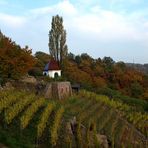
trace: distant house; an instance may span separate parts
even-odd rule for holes
[[[59,77],[61,76],[61,71],[57,62],[58,61],[56,61],[53,59],[51,59],[45,66],[43,73],[44,76],[48,76],[52,78]]]

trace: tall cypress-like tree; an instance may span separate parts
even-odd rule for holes
[[[63,60],[67,55],[68,49],[67,45],[66,44],[66,30],[64,30],[63,22],[63,18],[58,15],[52,17],[51,30],[49,32],[49,51],[51,56],[62,66]]]

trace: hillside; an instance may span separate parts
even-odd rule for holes
[[[83,90],[77,95],[75,95],[67,99],[61,101],[55,100],[46,100],[43,98],[27,92],[10,90],[8,91],[4,91],[0,93],[0,116],[1,120],[0,127],[1,134],[0,135],[0,143],[2,143],[9,147],[14,148],[27,147],[25,148],[40,147],[75,147],[79,146],[85,147],[89,146],[94,147],[98,146],[104,143],[99,143],[100,138],[96,137],[101,134],[107,137],[107,142],[110,147],[138,147],[147,148],[147,143],[146,139],[148,135],[147,131],[148,125],[146,124],[148,119],[147,113],[143,113],[135,110],[136,109],[120,102],[111,100],[108,97],[94,94]],[[71,127],[71,122],[75,117],[76,126],[73,130]]]
[[[67,80],[73,83],[77,83],[81,85],[81,88],[84,88],[90,91],[94,91],[96,93],[106,95],[111,98],[113,97],[119,99],[125,103],[129,103],[130,106],[132,101],[133,104],[145,104],[148,99],[148,75],[137,70],[129,67],[123,62],[115,62],[112,58],[108,57],[104,57],[103,59],[97,58],[99,59],[95,59],[91,57],[87,54],[86,53],[79,55],[75,55],[71,53],[69,53],[63,64],[62,69],[62,76],[61,80]],[[34,55],[37,60],[37,61],[36,65],[29,71],[29,74],[34,76],[37,78],[41,78],[44,67],[51,57],[47,54],[42,52],[38,52]]]
[[[122,147],[145,148],[147,147],[148,127],[148,75],[142,71],[132,67],[123,62],[115,62],[111,57],[107,57],[95,59],[86,53],[79,55],[75,55],[71,53],[67,53],[67,46],[66,46],[65,56],[59,64],[62,71],[62,77],[52,78],[43,76],[43,70],[45,66],[53,57],[50,55],[41,51],[37,52],[33,56],[31,50],[27,45],[24,49],[14,42],[9,38],[1,34],[0,37],[0,85],[3,87],[0,91],[0,146],[3,144],[11,148],[30,148],[37,147],[41,148],[52,147],[69,147],[102,147],[106,145],[110,147]],[[36,82],[43,82],[45,85],[50,82],[57,81],[69,81],[73,84],[80,84],[81,90],[79,93],[61,101],[53,99],[49,100],[40,95],[36,95],[33,91],[37,84],[33,84],[29,87],[28,83],[21,86],[21,81],[25,75],[32,75]],[[13,90],[9,90],[3,89],[5,85],[8,81],[15,83],[18,87]],[[33,89],[29,88],[33,85]]]
[[[95,91],[96,93],[108,95],[109,97],[113,97],[118,96],[118,98],[121,96],[127,96],[131,98],[137,98],[141,100],[148,100],[148,74],[142,72],[142,70],[138,70],[127,64],[123,62],[115,62],[111,57],[107,57],[95,59],[86,53],[79,55],[75,55],[69,52],[64,59],[61,66],[62,74],[62,80],[67,80],[73,83],[78,83],[84,88],[91,91]],[[0,45],[0,64],[1,62],[0,71],[0,84],[3,85],[10,79],[17,80],[22,79],[20,78],[28,73],[40,79],[46,79],[42,77],[43,70],[48,61],[52,58],[50,54],[44,53],[40,51],[36,52],[33,57],[31,49],[27,45],[24,49],[10,39],[1,34]],[[146,65],[143,66],[146,67]]]
[[[144,73],[148,74],[148,64],[135,64],[131,63],[127,63],[125,64],[129,67],[134,68]]]

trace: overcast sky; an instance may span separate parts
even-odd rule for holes
[[[0,28],[3,33],[11,38],[23,47],[27,45],[32,49],[34,53],[39,50],[44,52],[49,53],[48,44],[48,34],[51,26],[51,22],[52,16],[58,14],[63,17],[64,21],[64,26],[67,32],[67,43],[69,48],[69,52],[76,54],[87,53],[95,58],[107,56],[111,57],[116,61],[132,62],[139,63],[148,63],[148,0],[0,0]]]

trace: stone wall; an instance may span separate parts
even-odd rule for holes
[[[48,84],[47,85],[45,91],[45,98],[49,98],[50,100],[50,98],[57,99],[63,99],[68,97],[72,95],[72,90],[70,82],[53,82]]]
[[[36,78],[32,76],[27,75],[29,76],[25,76],[21,78],[23,79],[19,80],[25,83],[31,83],[36,84],[37,82]]]

